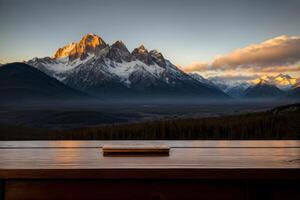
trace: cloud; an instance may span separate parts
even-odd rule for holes
[[[231,70],[254,72],[300,72],[300,36],[289,36],[283,35],[263,42],[259,44],[253,44],[241,49],[237,49],[225,55],[218,56],[209,63],[195,62],[185,68],[186,71],[197,71],[201,72],[210,71],[219,71],[221,72]]]
[[[229,75],[224,74],[226,75],[214,76],[210,76],[210,78],[214,78],[215,77],[219,78],[223,80],[236,81],[249,81],[259,77],[258,75],[231,75],[227,74]]]
[[[277,73],[294,72],[300,72],[300,64],[298,63],[294,64],[296,65],[290,66],[284,66],[270,67],[266,67],[262,68],[260,72],[263,73]],[[254,70],[253,71],[254,73]]]
[[[192,63],[192,64],[188,66],[183,68],[185,70],[183,71],[189,72],[198,71],[202,71],[209,70],[209,64],[204,62],[196,62]]]

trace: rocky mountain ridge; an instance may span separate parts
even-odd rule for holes
[[[53,57],[37,58],[30,60],[27,63],[31,65],[71,87],[87,92],[94,95],[105,96],[109,96],[113,95],[118,96],[171,96],[180,96],[204,98],[220,97],[229,98],[226,94],[217,88],[213,88],[196,80],[174,65],[156,50],[148,50],[142,45],[130,52],[122,41],[117,41],[111,45],[107,44],[102,38],[94,34],[87,34],[77,43],[72,43],[58,50]]]

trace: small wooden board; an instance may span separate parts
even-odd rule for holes
[[[167,156],[169,155],[170,147],[166,145],[145,144],[139,144],[123,145],[107,144],[102,147],[104,156],[124,155],[142,155],[153,156]]]

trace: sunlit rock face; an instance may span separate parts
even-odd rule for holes
[[[275,85],[280,88],[283,89],[289,89],[293,87],[297,82],[297,80],[296,78],[292,78],[291,76],[283,74],[280,74],[276,76],[267,76],[265,75],[250,82],[253,84],[257,84],[261,82],[262,81],[268,82],[270,84]]]
[[[107,45],[99,36],[98,36],[94,34],[87,34],[81,39],[79,43],[72,43],[63,47],[58,49],[54,55],[54,58],[57,59],[68,57],[69,57],[69,60],[73,60],[79,58],[81,58],[81,60],[85,58],[90,54],[94,54],[94,55],[98,54],[101,50],[108,46]]]

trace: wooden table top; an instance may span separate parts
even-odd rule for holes
[[[248,178],[258,179],[262,178],[269,179],[277,178],[292,179],[300,179],[300,140],[289,141],[283,140],[281,141],[0,141],[0,179],[25,178],[35,179],[50,178],[64,178],[71,179],[75,178],[88,179],[138,178],[145,178],[154,179],[158,178],[175,179],[211,179]],[[120,145],[129,144],[147,144],[166,145],[171,147],[169,156],[133,156],[103,157],[102,146],[106,144]]]

